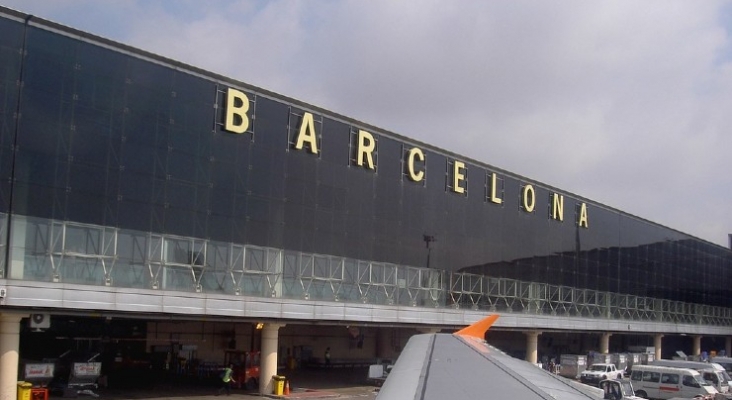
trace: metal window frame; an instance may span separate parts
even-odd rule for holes
[[[12,244],[10,250],[22,252],[24,274],[19,279],[67,282],[63,269],[74,268],[83,284],[115,286],[113,277],[122,274],[135,274],[124,283],[131,287],[180,291],[213,292],[234,295],[243,294],[264,297],[285,297],[338,302],[361,302],[375,305],[464,309],[601,319],[723,326],[732,327],[732,308],[686,303],[662,299],[466,273],[317,254],[241,244],[216,242],[205,239],[122,230],[112,227],[27,217],[11,217],[22,219],[27,231],[21,244]],[[179,281],[171,288],[165,283],[167,273],[174,273]],[[71,231],[81,232],[82,242],[71,243],[68,239]],[[182,260],[170,255],[171,248],[187,255]],[[125,254],[121,254],[119,235],[125,235]],[[7,240],[8,231],[0,229],[0,239]],[[8,216],[0,213],[0,220]]]

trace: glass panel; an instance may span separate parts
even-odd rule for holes
[[[22,24],[0,19],[0,92],[6,101],[0,103],[0,211],[12,210],[15,219],[8,236],[11,243],[5,275],[22,279],[55,280],[138,287],[246,293],[263,296],[290,296],[432,307],[450,305],[574,315],[645,319],[660,313],[671,321],[713,321],[719,313],[729,318],[726,286],[732,276],[732,256],[729,250],[482,163],[466,161],[465,196],[449,192],[455,174],[448,166],[461,156],[369,127],[378,142],[377,172],[354,166],[351,159],[355,151],[352,135],[360,124],[321,109],[317,114],[319,156],[292,149],[292,139],[304,106],[278,95],[251,92],[253,133],[237,135],[221,132],[222,92],[221,79],[166,66],[33,27],[29,28],[21,98],[18,86]],[[97,251],[101,243],[89,244],[70,232],[68,246],[59,250],[49,233],[57,222],[110,226],[123,232],[116,265],[83,257]],[[189,247],[187,257],[169,253],[171,265],[164,265],[163,251],[146,242],[145,236],[161,238],[168,233],[183,237],[183,243],[221,242],[216,258],[199,259],[200,247]],[[423,149],[425,180],[416,183],[404,178],[405,150],[417,146]],[[500,184],[500,205],[485,199],[494,171]],[[556,195],[563,196],[562,221],[554,217]],[[226,246],[238,246],[240,257],[224,256]],[[16,127],[15,104],[19,98],[22,118]],[[691,305],[726,307],[718,313]],[[586,210],[588,227],[577,224]]]

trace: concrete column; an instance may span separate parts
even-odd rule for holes
[[[17,394],[18,368],[19,357],[20,323],[21,319],[29,315],[4,313],[0,315],[0,400],[17,400]]]
[[[725,356],[727,357],[731,357],[732,355],[732,337],[726,337],[725,344]]]
[[[278,329],[285,326],[285,324],[267,323],[262,328],[261,343],[260,369],[259,390],[260,395],[267,395],[273,393],[273,383],[272,376],[277,374],[277,364],[278,358],[277,354],[278,348]]]
[[[701,342],[702,336],[700,335],[694,335],[692,338],[693,342],[692,351],[692,355],[695,356],[700,356],[701,354]]]
[[[598,351],[602,354],[608,354],[609,352],[609,342],[610,338],[612,335],[612,333],[602,333],[600,340],[600,351]]]
[[[389,359],[391,356],[391,333],[394,328],[386,327],[380,327],[377,331],[376,353],[376,357],[380,359]]]
[[[662,334],[658,334],[654,336],[655,360],[661,359],[662,349],[662,339],[664,335]]]
[[[526,361],[527,361],[533,364],[536,364],[538,360],[538,336],[542,333],[539,331],[527,331],[523,333],[527,336],[526,349]]]

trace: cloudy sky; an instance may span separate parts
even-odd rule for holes
[[[464,1],[325,1],[77,0],[0,0],[0,4],[169,57],[325,108],[519,174],[727,247],[732,229],[732,2],[718,1]]]

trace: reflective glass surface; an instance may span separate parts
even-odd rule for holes
[[[389,275],[389,264],[449,271],[721,306],[729,305],[732,257],[729,250],[485,164],[476,164],[429,145],[419,145],[425,159],[414,166],[426,175],[422,182],[409,179],[406,154],[414,146],[410,140],[310,106],[217,77],[190,73],[179,66],[175,68],[39,28],[0,18],[0,192],[0,209],[9,210],[12,181],[12,214],[166,235],[381,263],[385,266],[367,271],[380,279],[423,280],[427,286],[440,280],[439,275],[398,278],[399,272]],[[244,91],[250,99],[251,130],[241,135],[223,130],[226,91],[232,86]],[[367,131],[375,138],[374,170],[356,164],[359,129]],[[312,113],[319,151],[315,155],[308,146],[297,150],[295,142],[305,113]],[[563,196],[562,221],[552,217],[555,195]],[[454,185],[456,160],[465,164],[458,194]],[[499,205],[491,200],[491,173],[497,173]],[[533,188],[534,211],[525,210],[527,185]],[[587,207],[587,227],[579,225],[582,203]],[[153,279],[140,273],[138,278],[128,276],[118,282]],[[212,287],[215,283],[194,280],[193,286]],[[164,277],[176,283],[176,271]],[[359,298],[354,288],[345,297]],[[25,37],[25,58],[19,55]],[[132,269],[143,267],[127,260]],[[245,290],[256,291],[260,282]]]
[[[13,150],[19,90],[19,78],[21,66],[21,52],[23,40],[23,30],[20,22],[0,18],[0,211],[6,213],[9,209],[11,182],[13,166]]]

